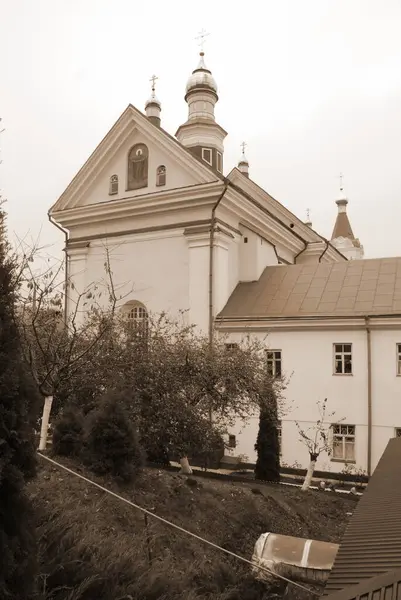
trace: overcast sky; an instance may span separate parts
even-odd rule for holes
[[[60,233],[47,223],[47,212],[80,167],[130,102],[142,110],[150,91],[149,77],[158,74],[157,94],[162,103],[162,126],[173,134],[188,114],[183,95],[187,78],[197,63],[197,33],[204,27],[210,34],[205,45],[206,61],[218,84],[220,100],[216,108],[216,119],[229,133],[225,143],[225,174],[239,161],[241,140],[246,140],[251,177],[303,220],[309,206],[315,230],[330,238],[335,219],[340,171],[344,173],[345,191],[349,198],[349,214],[354,233],[364,245],[366,257],[401,255],[401,0],[285,0],[199,1],[67,0],[0,0],[0,116],[6,130],[1,136],[0,190],[8,200],[9,229],[20,237],[41,233],[41,243],[61,245]]]

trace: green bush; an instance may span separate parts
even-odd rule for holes
[[[259,428],[255,450],[257,453],[257,461],[255,467],[255,478],[264,481],[278,482],[280,478],[279,443],[276,416],[273,411],[263,406],[260,412],[259,421]]]
[[[63,456],[77,456],[81,453],[83,441],[84,423],[82,414],[74,408],[67,408],[60,416],[55,425],[53,435],[53,451],[57,454]]]
[[[126,482],[132,481],[143,465],[143,452],[138,440],[138,435],[121,404],[120,398],[116,395],[106,397],[102,402],[100,408],[89,414],[84,449],[84,461],[95,474],[110,474],[118,480]]]

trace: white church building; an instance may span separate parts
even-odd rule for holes
[[[237,166],[224,176],[224,129],[215,121],[215,106],[218,100],[216,83],[201,54],[199,64],[187,81],[185,99],[188,105],[188,118],[173,136],[161,128],[161,106],[153,88],[144,113],[129,105],[48,213],[52,221],[66,232],[67,276],[79,291],[103,277],[105,246],[110,253],[114,278],[122,293],[133,289],[122,308],[139,319],[146,319],[147,313],[187,311],[188,320],[210,335],[222,332],[234,344],[250,332],[266,341],[266,363],[275,375],[290,377],[286,393],[289,409],[281,418],[282,463],[308,465],[308,452],[299,440],[295,420],[306,429],[318,419],[316,402],[327,397],[329,408],[341,422],[332,429],[333,453],[319,458],[318,470],[339,471],[350,464],[371,474],[390,438],[401,433],[401,258],[363,260],[363,248],[352,232],[346,210],[348,201],[342,190],[337,202],[338,214],[331,242],[315,231],[310,222],[303,222],[252,180],[244,151]],[[253,462],[258,423],[256,416],[245,428],[229,432],[234,454],[244,454]]]

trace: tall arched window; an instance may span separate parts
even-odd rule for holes
[[[164,165],[160,165],[157,169],[156,178],[156,185],[158,186],[162,186],[166,185],[166,168]]]
[[[141,143],[142,144],[136,144],[130,151],[128,157],[128,184],[127,186],[128,190],[138,189],[140,188],[147,187],[148,183],[148,149],[146,145]]]
[[[113,195],[118,194],[118,175],[112,175],[110,178],[109,191],[109,195]]]
[[[149,318],[148,313],[144,305],[136,301],[131,301],[126,304],[123,308],[128,322],[128,327],[131,335],[135,337],[144,339],[148,337],[149,323]]]

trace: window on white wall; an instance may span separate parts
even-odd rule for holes
[[[352,374],[352,344],[337,344],[337,343],[333,345],[334,357],[334,366],[333,373],[339,375],[348,375]]]
[[[273,378],[280,378],[282,375],[282,354],[281,350],[266,350],[266,357],[267,371],[269,376]]]
[[[212,153],[211,149],[206,148],[202,148],[202,159],[210,165],[212,165]]]
[[[401,439],[401,427],[399,428],[395,428],[395,437],[400,437]]]
[[[166,168],[164,165],[160,165],[157,169],[156,176],[156,186],[162,186],[166,185]]]
[[[118,194],[118,176],[115,174],[110,177],[109,188],[109,195],[113,195]]]
[[[397,353],[397,375],[400,376],[401,376],[401,343],[397,343],[396,345]]]
[[[233,449],[236,448],[237,444],[236,439],[236,435],[232,434],[229,434],[228,437],[228,447]]]
[[[237,343],[233,343],[229,342],[231,343],[225,343],[225,346],[226,350],[236,350],[238,348],[238,344]]]
[[[148,313],[145,306],[138,302],[129,302],[122,308],[125,314],[127,319],[130,335],[136,338],[146,339],[148,337],[149,327],[149,318]]]
[[[339,460],[346,462],[351,461],[355,461],[355,425],[341,424],[333,424],[332,427],[333,434],[332,455],[332,459]]]

